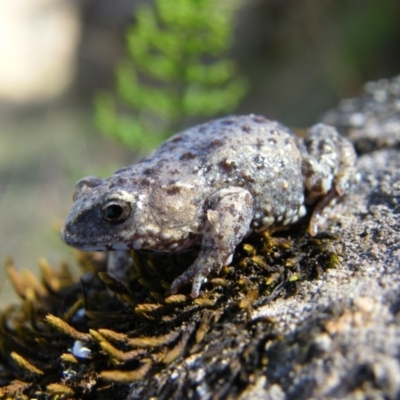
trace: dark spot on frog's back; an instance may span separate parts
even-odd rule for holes
[[[259,123],[265,123],[267,122],[266,118],[265,118],[262,116],[255,115],[257,116],[253,116],[252,119],[254,122]]]
[[[109,189],[119,188],[128,184],[128,183],[130,184],[132,183],[131,180],[121,176],[117,177],[113,176],[112,179],[112,181],[109,187]]]
[[[169,195],[176,195],[180,193],[181,192],[181,188],[178,186],[174,185],[166,189],[166,193]]]
[[[264,139],[263,141],[261,138],[257,138],[256,142],[256,146],[258,150],[263,146],[265,145]]]
[[[224,142],[222,140],[218,139],[213,139],[209,144],[209,148],[214,149],[218,148],[224,145]]]
[[[193,159],[197,157],[198,156],[194,153],[189,151],[190,152],[186,152],[181,155],[179,159],[183,161],[185,161]]]
[[[249,183],[254,183],[256,182],[250,174],[245,171],[242,171],[241,170],[240,175],[244,182]]]
[[[245,133],[250,133],[251,131],[251,127],[247,124],[241,126],[242,131],[247,132]]]
[[[251,205],[253,202],[253,200],[250,194],[246,194],[245,199],[244,199],[247,204]]]
[[[253,161],[257,169],[260,170],[265,168],[265,158],[258,154],[257,155],[253,157]]]
[[[239,222],[244,223],[244,219],[243,215],[239,215],[237,218]]]
[[[224,120],[221,123],[224,125],[230,125],[235,124],[235,120],[229,118]]]
[[[213,178],[211,178],[208,182],[208,186],[211,187],[213,187],[215,183],[215,179]]]
[[[171,139],[170,141],[175,143],[180,142],[183,140],[181,135],[178,135],[172,138]]]
[[[226,159],[225,159],[218,163],[220,169],[224,171],[225,172],[229,172],[233,171],[236,167],[236,165],[233,161],[229,161]]]
[[[130,168],[130,166],[126,166],[128,167],[124,167],[120,169],[119,169],[113,173],[115,174],[113,175],[118,174],[128,171]],[[142,161],[143,163],[143,160]]]
[[[144,178],[140,181],[141,185],[146,186],[150,186],[152,182],[149,178]]]
[[[228,208],[229,213],[233,216],[236,216],[237,214],[237,212],[234,206],[235,205],[230,205]]]
[[[198,128],[200,129],[198,129],[200,133],[204,133],[207,129],[207,124],[203,124]]]
[[[154,176],[158,174],[158,169],[154,168],[148,168],[144,170],[143,169],[143,174],[149,176]]]
[[[196,206],[196,207],[203,203],[202,199],[194,197],[192,198],[190,198],[190,204]]]
[[[331,150],[331,149],[327,140],[321,140],[318,144],[318,149],[321,154],[327,153],[331,152],[326,150],[328,149]]]

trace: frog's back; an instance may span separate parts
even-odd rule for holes
[[[191,160],[199,157],[203,162],[209,162],[213,159],[221,155],[226,156],[229,151],[238,157],[238,160],[244,156],[249,156],[252,151],[248,152],[252,147],[259,152],[267,151],[269,152],[281,149],[285,146],[289,138],[293,138],[293,133],[287,128],[281,124],[275,121],[271,121],[261,116],[249,115],[245,116],[231,116],[211,121],[202,125],[198,125],[175,135],[161,145],[149,158],[154,159],[160,159],[166,156],[167,157],[179,158],[182,162]],[[241,153],[242,157],[238,156]]]
[[[269,214],[274,221],[292,210],[296,213],[304,201],[304,187],[301,172],[301,158],[293,133],[278,122],[268,120],[259,116],[250,115],[248,116],[232,116],[212,121],[192,128],[173,136],[159,147],[154,153],[142,162],[142,168],[158,169],[159,182],[163,183],[176,181],[197,183],[199,196],[206,198],[217,190],[230,187],[242,187],[251,193],[255,201],[255,212],[264,217]]]

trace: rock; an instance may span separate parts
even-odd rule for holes
[[[336,126],[354,142],[359,153],[366,153],[381,148],[385,148],[399,146],[400,142],[400,122],[399,118],[400,108],[400,75],[392,79],[382,79],[376,82],[370,82],[365,85],[365,93],[357,98],[344,100],[340,102],[338,108],[327,113],[323,118],[323,122]]]

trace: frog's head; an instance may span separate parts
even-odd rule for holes
[[[132,237],[135,225],[134,220],[135,209],[137,209],[139,196],[131,190],[129,192],[120,188],[118,189],[110,187],[109,181],[94,177],[87,177],[82,179],[76,184],[73,196],[74,205],[64,223],[61,233],[61,237],[64,242],[71,246],[82,250],[97,251],[128,249],[128,243],[132,243]]]

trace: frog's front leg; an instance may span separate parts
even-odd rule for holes
[[[184,273],[174,280],[171,286],[171,293],[176,293],[179,288],[193,278],[191,296],[195,298],[199,295],[202,282],[212,271],[219,271],[225,265],[229,265],[236,247],[248,232],[253,216],[253,199],[250,193],[246,190],[236,187],[221,189],[212,195],[207,203],[208,207],[206,211],[204,227],[200,253],[195,261]]]
[[[130,251],[122,250],[117,250],[113,251],[107,251],[107,273],[113,277],[121,282],[126,282],[127,280],[128,270],[132,263],[132,259]]]

